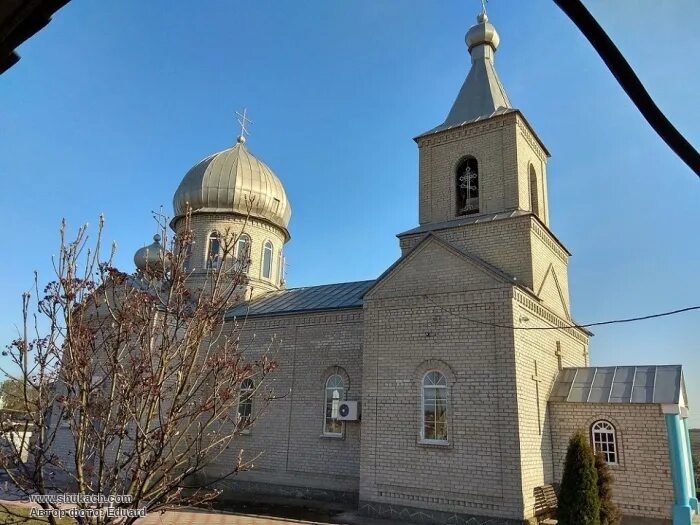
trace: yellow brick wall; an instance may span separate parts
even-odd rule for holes
[[[225,472],[235,461],[240,449],[247,458],[256,458],[254,469],[236,476],[236,481],[264,483],[273,486],[313,488],[317,490],[359,492],[360,422],[345,422],[343,438],[323,437],[325,380],[338,369],[346,380],[346,399],[359,401],[362,396],[361,350],[363,326],[361,309],[342,311],[238,319],[241,328],[235,328],[233,322],[227,323],[227,333],[240,335],[240,348],[245,350],[245,359],[254,360],[266,352],[279,366],[269,377],[253,402],[253,412],[257,419],[248,434],[239,436],[230,451],[207,470],[206,475],[212,477]],[[271,394],[276,398],[268,403],[264,399]]]
[[[545,317],[541,308],[532,308],[536,301],[519,291],[515,295],[513,303],[513,326],[522,328],[514,330],[519,438],[523,498],[526,517],[534,515],[534,488],[560,480],[555,475],[551,441],[551,414],[548,410],[548,399],[560,367],[578,367],[587,366],[588,337],[581,331],[573,329],[551,329],[569,323],[560,317],[557,324],[552,322],[554,318],[551,312]],[[534,328],[548,328],[545,330],[531,330]]]
[[[564,318],[570,318],[570,308],[568,284],[568,254],[551,233],[531,215],[524,215],[514,217],[475,223],[462,226],[446,226],[432,232],[437,236],[478,257],[508,274],[517,278],[518,283],[528,287],[536,293],[547,308]],[[406,255],[426,234],[417,233],[400,236],[401,252]]]
[[[522,519],[522,508],[514,354],[512,331],[491,326],[495,324],[509,325],[512,321],[511,288],[432,239],[426,241],[365,297],[364,314],[362,454],[360,495],[361,505],[397,505],[470,515]],[[449,442],[447,446],[423,444],[420,439],[422,374],[433,367],[445,372],[449,386]]]
[[[445,221],[456,217],[456,190],[455,177],[458,164],[465,156],[472,156],[478,160],[479,182],[479,214],[485,214],[517,209],[530,211],[529,166],[533,165],[538,176],[541,207],[540,218],[548,225],[546,174],[546,164],[547,156],[526,122],[519,113],[513,112],[419,138],[419,223],[423,224]]]
[[[251,238],[250,264],[248,269],[249,283],[248,291],[241,294],[247,298],[256,297],[270,291],[281,289],[282,285],[279,279],[280,273],[280,252],[286,241],[285,233],[279,228],[266,221],[234,214],[210,213],[192,213],[191,226],[194,237],[191,260],[193,270],[190,280],[193,285],[201,287],[206,283],[207,275],[206,265],[208,253],[208,245],[209,235],[213,232],[217,232],[224,238],[226,231],[230,232],[230,238],[236,238],[242,231]],[[272,241],[273,249],[272,267],[270,279],[264,278],[262,274],[262,260],[263,246],[266,240]],[[184,220],[178,220],[174,226],[175,231],[184,226]]]
[[[613,477],[613,497],[625,516],[638,516],[661,519],[670,519],[673,502],[673,491],[668,452],[668,443],[664,417],[658,404],[606,404],[551,402],[550,407],[552,423],[552,446],[554,459],[555,479],[561,480],[568,441],[576,431],[581,430],[589,437],[591,424],[600,419],[605,419],[615,426],[620,457],[618,466],[610,466]]]

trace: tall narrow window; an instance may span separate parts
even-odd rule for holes
[[[252,399],[255,389],[254,381],[250,378],[248,378],[243,380],[240,386],[240,394],[238,406],[239,425],[244,428],[249,424],[252,416]]]
[[[282,249],[279,250],[278,258],[278,262],[279,270],[278,274],[279,280],[280,285],[284,284],[285,280],[285,276],[284,272],[285,270],[284,266],[285,264],[285,260]]]
[[[237,243],[236,256],[237,263],[241,271],[247,272],[248,270],[250,256],[251,242],[250,237],[246,234],[241,234],[239,238]]]
[[[447,382],[444,375],[437,371],[431,371],[426,373],[423,379],[422,398],[423,403],[422,420],[422,440],[430,442],[447,443],[448,439],[447,389]]]
[[[342,422],[338,420],[340,402],[343,398],[345,389],[342,377],[338,374],[334,374],[327,379],[325,391],[325,399],[324,434],[337,436],[342,435]]]
[[[529,178],[530,200],[531,209],[532,213],[538,216],[540,215],[539,196],[539,188],[537,175],[534,166],[530,165],[529,170]]]
[[[184,252],[183,269],[186,272],[190,272],[192,269],[192,244],[190,240],[184,248]]]
[[[594,451],[602,453],[607,464],[618,464],[618,454],[616,440],[616,434],[614,426],[606,420],[601,420],[594,423],[591,428],[591,434]]]
[[[476,159],[472,157],[466,157],[458,166],[456,173],[456,196],[457,200],[456,207],[456,212],[457,216],[471,214],[479,212],[479,181],[478,164]]]
[[[270,280],[272,273],[273,246],[270,241],[266,241],[263,248],[262,271],[262,277]]]
[[[216,269],[219,267],[220,261],[221,243],[220,238],[217,232],[212,232],[209,237],[208,250],[207,263],[207,267],[210,268]]]

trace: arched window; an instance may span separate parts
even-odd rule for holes
[[[591,428],[591,435],[594,451],[602,453],[607,464],[618,464],[618,452],[617,448],[615,427],[609,422],[604,420],[594,422]]]
[[[345,388],[342,377],[338,374],[334,374],[329,377],[326,382],[324,405],[325,409],[324,416],[324,434],[337,436],[342,435],[342,422],[338,420],[338,415],[340,401],[344,398],[344,394]]]
[[[267,279],[271,279],[272,272],[273,244],[269,241],[265,241],[263,249],[262,266],[262,277]]]
[[[250,423],[252,412],[252,399],[255,389],[254,381],[250,378],[245,378],[240,385],[240,393],[238,407],[239,425],[244,428]]]
[[[529,182],[530,204],[532,213],[538,216],[540,215],[539,196],[539,188],[537,175],[534,166],[530,165],[529,170]]]
[[[279,250],[278,259],[278,270],[279,283],[280,285],[284,284],[285,280],[285,270],[284,266],[285,264],[285,260],[282,249]]]
[[[192,269],[192,243],[191,241],[186,244],[184,248],[183,270],[186,272],[190,272]]]
[[[446,443],[448,440],[447,386],[446,377],[441,373],[437,371],[430,371],[425,374],[423,378],[422,391],[422,429],[421,436],[424,441]]]
[[[456,216],[479,213],[479,181],[478,164],[476,159],[472,157],[468,157],[461,161],[456,170]]]
[[[215,269],[219,267],[220,260],[221,244],[220,238],[218,232],[212,232],[209,237],[207,257],[207,267]]]
[[[246,234],[241,234],[237,242],[236,255],[236,259],[240,270],[247,272],[249,264],[251,245],[251,241],[250,237]]]

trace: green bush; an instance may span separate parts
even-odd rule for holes
[[[618,508],[612,500],[612,491],[613,477],[602,453],[598,453],[595,457],[595,465],[598,476],[598,480],[597,484],[600,503],[600,525],[618,525],[622,517]]]
[[[583,432],[579,432],[571,438],[569,443],[560,490],[557,517],[559,525],[601,525],[600,516],[600,501],[598,491],[598,476],[595,464],[595,456]]]

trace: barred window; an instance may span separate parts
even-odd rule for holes
[[[443,443],[447,443],[448,439],[447,386],[447,382],[445,376],[438,371],[430,371],[423,376],[422,395],[422,427],[421,436],[424,441]]]
[[[479,172],[477,160],[473,157],[467,157],[458,165],[456,173],[456,216],[479,213]]]
[[[606,463],[614,465],[618,463],[618,452],[617,448],[615,428],[609,421],[601,420],[594,423],[591,428],[592,440],[594,451],[602,453]]]
[[[342,436],[342,421],[338,420],[340,402],[344,396],[345,386],[342,378],[339,374],[334,374],[329,377],[326,382],[324,407],[325,405],[324,420],[324,435]]]

